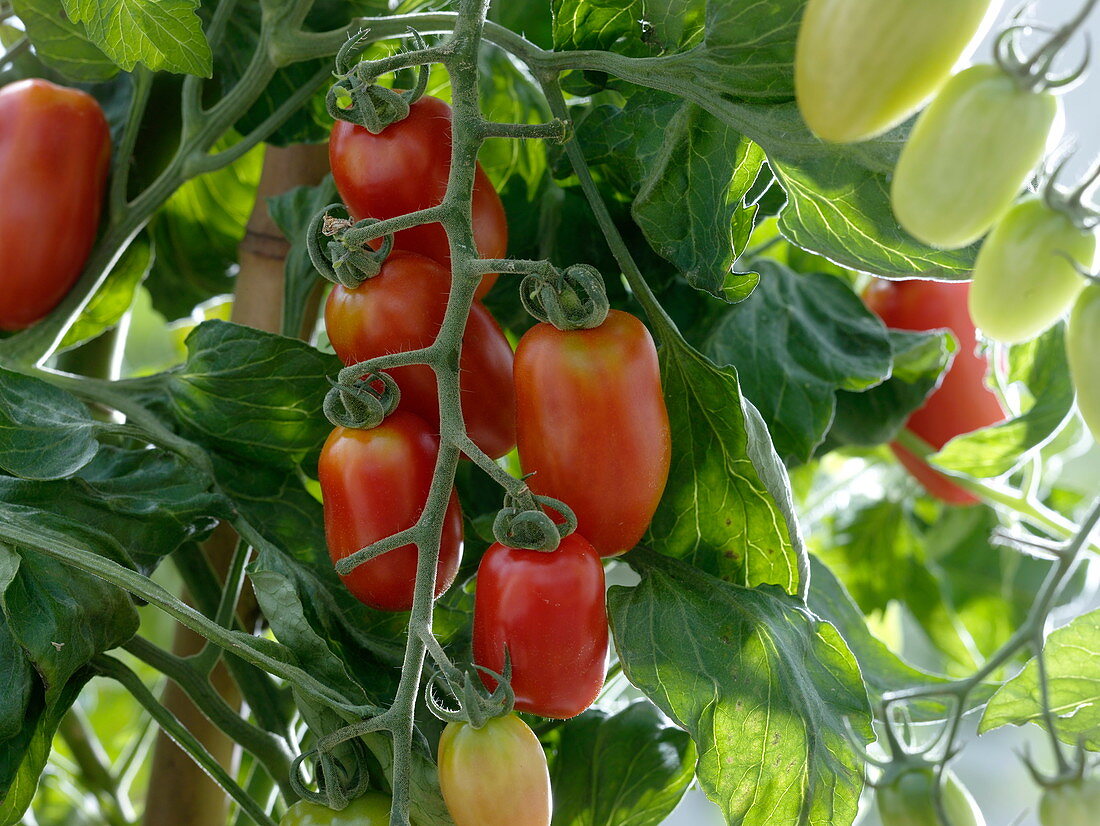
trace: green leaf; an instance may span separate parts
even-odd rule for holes
[[[31,550],[14,550],[0,546],[0,603],[9,628],[44,683],[46,704],[52,704],[62,695],[69,680],[98,654],[122,644],[137,632],[138,615],[128,594],[96,577],[64,566]],[[3,517],[33,530],[36,522],[23,514],[14,514],[4,505]]]
[[[776,263],[762,260],[757,268],[762,276],[760,285],[749,299],[727,309],[705,342],[704,351],[715,363],[736,366],[742,391],[762,413],[779,454],[789,466],[808,461],[832,424],[837,390],[858,391],[881,383],[891,372],[891,346],[885,329],[847,285],[833,276],[816,274],[799,275]]]
[[[70,475],[89,462],[98,450],[93,421],[86,407],[70,394],[42,380],[0,368],[0,468],[18,476],[29,479],[53,479]]]
[[[0,742],[0,824],[15,824],[19,822],[34,797],[47,762],[58,726],[92,675],[86,668],[69,680],[51,703],[45,703],[40,685],[36,688],[19,732],[10,739]]]
[[[1069,374],[1064,341],[1065,325],[1060,323],[1038,338],[1010,349],[1009,381],[1021,385],[1025,398],[1025,412],[1002,423],[955,438],[928,460],[938,467],[980,478],[995,477],[1007,472],[1027,459],[1033,449],[1045,443],[1067,419],[1073,408],[1074,387]]]
[[[632,216],[655,251],[674,264],[691,285],[732,302],[744,298],[743,278],[730,272],[735,259],[744,249],[752,229],[756,206],[745,201],[765,162],[760,148],[707,112],[676,97],[650,92],[633,94],[623,109],[605,105],[592,110],[578,125],[577,136],[590,163],[611,166],[627,179],[627,186],[633,197]]]
[[[211,77],[212,55],[197,14],[198,0],[62,0],[64,10],[73,22],[84,23],[89,39],[120,67],[131,72],[139,61],[154,71],[165,71]]]
[[[928,396],[935,390],[957,347],[957,341],[947,332],[930,333],[888,330],[893,356],[892,376],[889,380],[875,387],[859,392],[840,391],[836,396],[836,412],[821,453],[846,445],[870,447],[886,443],[895,438],[913,412],[921,407]]]
[[[683,560],[720,579],[742,585],[773,584],[793,593],[800,583],[800,540],[772,491],[785,477],[778,460],[771,467],[759,468],[749,453],[762,441],[760,458],[773,453],[764,428],[752,428],[746,421],[735,371],[716,367],[696,351],[672,340],[661,348],[662,377],[672,432],[672,464],[664,495],[651,524],[648,542],[660,553]],[[762,471],[772,477],[771,487],[763,478]]]
[[[698,38],[702,31],[704,0],[552,0],[553,28],[553,46],[558,50],[581,49],[610,50],[634,56],[650,56],[678,48]]]
[[[314,187],[298,187],[276,196],[267,199],[269,214],[292,245],[285,261],[284,274],[283,316],[281,324],[282,334],[295,337],[302,330],[309,296],[319,287],[319,276],[309,257],[306,241],[306,230],[314,215],[323,208],[338,199],[332,176],[328,174],[321,184]]]
[[[229,272],[238,259],[238,247],[245,235],[247,223],[255,201],[264,155],[263,146],[258,146],[232,164],[188,181],[175,191],[150,222],[150,233],[156,245],[156,257],[148,282],[155,309],[171,320],[190,316],[196,305],[215,296],[232,292],[234,282]],[[239,136],[218,140],[213,151],[221,151],[237,143]]]
[[[304,342],[221,321],[207,321],[197,327],[187,338],[188,360],[181,369],[156,378],[166,385],[173,412],[191,433],[205,445],[246,459],[286,467],[315,456],[332,427],[322,413],[323,399],[329,388],[328,376],[337,373],[341,366],[336,356],[323,354]]]
[[[153,249],[148,234],[142,233],[130,243],[82,312],[76,322],[67,332],[60,345],[59,350],[72,347],[96,337],[119,322],[133,304],[138,288],[148,274],[153,264]]]
[[[857,663],[834,628],[808,613],[802,603],[774,588],[747,589],[721,581],[678,561],[635,550],[625,558],[643,577],[635,588],[611,587],[608,596],[611,623],[625,675],[691,735],[699,749],[698,778],[706,794],[722,808],[728,824],[850,824],[854,819],[863,782],[863,763],[845,734],[845,718],[864,740],[872,739],[868,701]]]
[[[96,82],[110,79],[118,73],[118,67],[97,46],[90,42],[84,28],[68,19],[63,11],[61,0],[13,0],[12,6],[16,15],[23,24],[39,59],[72,81]]]
[[[552,826],[658,826],[673,810],[694,778],[696,749],[688,733],[668,725],[652,703],[641,701],[632,704],[613,716],[601,711],[590,710],[561,729],[551,773],[555,802]]]
[[[1079,742],[1090,751],[1100,751],[1100,609],[1075,618],[1067,625],[1051,633],[1044,646],[1044,652],[1051,708],[1055,718],[1058,737],[1064,742],[1075,745]],[[1045,727],[1037,664],[1033,657],[1019,674],[1000,688],[988,704],[979,727],[980,734],[1008,724],[1020,726],[1031,721]]]
[[[948,683],[947,678],[916,668],[905,661],[892,651],[869,630],[865,616],[836,576],[814,555],[811,559],[811,588],[809,602],[810,609],[836,627],[857,660],[867,688],[876,702],[886,693],[922,686]],[[949,706],[935,697],[910,703],[908,707],[916,720],[944,720],[950,712]],[[968,698],[970,706],[980,706],[992,695],[992,688],[985,685],[977,687]]]
[[[72,477],[50,481],[29,481],[0,476],[0,501],[19,508],[52,527],[75,538],[100,553],[147,571],[184,543],[205,537],[215,526],[218,518],[229,516],[225,501],[211,490],[211,482],[173,454],[159,450],[128,450],[104,445],[93,461]]]
[[[0,612],[0,751],[3,747],[3,742],[17,736],[23,727],[26,714],[36,684],[35,673],[10,629],[4,615]]]
[[[550,120],[551,114],[542,92],[526,73],[520,70],[506,53],[499,49],[483,50],[479,53],[479,99],[483,117],[496,122],[525,123],[541,123]],[[525,183],[529,194],[534,194],[547,171],[547,151],[543,142],[495,138],[484,142],[477,158],[498,191],[502,189],[513,176],[517,176]]]
[[[971,669],[977,665],[974,645],[946,596],[936,573],[930,570],[926,557],[923,537],[907,503],[889,500],[873,501],[857,499],[836,515],[831,525],[831,535],[825,535],[819,555],[848,590],[864,614],[884,611],[894,600],[907,607],[929,639],[961,669]]]

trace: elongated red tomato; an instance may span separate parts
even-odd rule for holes
[[[411,106],[408,117],[392,124],[375,136],[362,127],[343,121],[336,122],[331,133],[329,148],[330,162],[338,192],[354,218],[386,219],[438,205],[444,197],[450,168],[451,138],[451,109],[445,102],[430,96],[425,96]],[[479,164],[476,173],[472,207],[475,243],[482,258],[502,258],[507,253],[507,223],[501,200]],[[441,224],[432,223],[405,230],[395,235],[395,248],[420,253],[448,266],[450,259],[448,241]],[[478,290],[479,297],[487,293],[497,276],[489,275],[482,280]]]
[[[864,295],[866,303],[890,328],[908,330],[950,329],[958,341],[959,348],[940,386],[909,419],[906,428],[938,450],[956,436],[997,423],[1006,417],[997,397],[984,383],[989,366],[985,357],[976,352],[976,330],[967,310],[969,283],[920,280],[896,281],[879,281],[873,282]],[[901,464],[934,496],[952,504],[974,504],[979,500],[898,444],[891,444]]]
[[[576,514],[580,531],[603,556],[617,555],[635,547],[649,525],[667,481],[671,452],[669,421],[662,393],[656,349],[648,330],[634,315],[612,309],[603,324],[590,330],[561,331],[546,323],[537,324],[522,337],[516,352],[515,369],[518,444],[521,463],[532,491],[564,501]]]
[[[366,430],[337,427],[325,442],[319,462],[319,479],[323,496],[326,536],[330,557],[336,562],[372,543],[413,526],[424,509],[439,447],[438,439],[423,420],[411,413],[398,410],[373,429]],[[408,610],[412,604],[417,562],[417,548],[410,543],[360,565],[342,580],[355,597],[373,608],[391,611]],[[462,543],[462,515],[456,493],[452,493],[443,528],[435,591],[436,597],[449,587],[458,569]]]
[[[443,321],[451,278],[443,266],[421,255],[396,251],[387,258],[379,274],[351,290],[338,285],[331,292],[325,310],[326,327],[334,349],[347,365],[388,353],[412,350],[431,345]],[[512,376],[513,354],[508,340],[485,307],[475,300],[468,321],[460,358],[462,411],[472,441],[493,458],[501,457],[516,445],[514,390]],[[417,414],[438,430],[439,414],[436,379],[433,370],[423,364],[388,370],[402,391],[400,407]]]
[[[473,649],[475,663],[502,674],[506,647],[512,667],[511,685],[516,697],[515,708],[543,716],[564,719],[578,715],[590,706],[602,687],[606,670],[608,635],[603,570],[599,555],[587,540],[575,533],[565,537],[554,552],[517,549],[494,543],[485,554],[479,566],[474,614]],[[482,681],[492,690],[497,681],[482,673]]]
[[[514,713],[489,721],[478,730],[464,722],[450,722],[439,741],[438,764],[440,787],[449,811],[457,826],[549,826],[551,819],[551,789],[546,757],[539,740],[528,726]]]
[[[109,126],[99,105],[89,94],[32,78],[0,87],[0,330],[17,330],[30,326],[51,311],[69,291],[83,270],[97,231],[111,153]]]

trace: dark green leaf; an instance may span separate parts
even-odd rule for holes
[[[625,177],[633,200],[632,215],[653,249],[676,266],[692,285],[732,302],[746,295],[743,277],[731,273],[734,260],[744,249],[752,228],[755,207],[744,200],[760,173],[764,158],[759,148],[707,112],[676,97],[650,92],[634,94],[623,109],[604,105],[592,111],[580,123],[576,134],[591,164],[613,164],[617,173]]]
[[[4,615],[0,612],[0,750],[3,742],[17,736],[22,728],[33,690],[36,684],[35,673],[10,629]]]
[[[761,469],[751,459],[752,442],[767,439],[766,429],[748,429],[734,370],[718,368],[687,346],[670,340],[661,349],[662,376],[672,432],[672,464],[666,489],[650,529],[648,542],[661,553],[682,559],[721,579],[742,585],[775,584],[792,593],[799,587],[799,551],[785,515],[762,476],[762,471],[782,478],[781,466]]]
[[[99,448],[94,433],[94,423],[86,407],[70,394],[44,381],[0,368],[0,468],[26,479],[53,479],[70,475],[90,461]]]
[[[322,402],[330,386],[327,377],[339,371],[341,365],[335,356],[324,354],[300,340],[287,338],[226,322],[208,321],[198,326],[187,338],[188,360],[179,371],[162,375],[175,415],[195,437],[210,447],[247,459],[286,467],[316,454],[332,427],[322,413]]]
[[[552,826],[657,826],[672,812],[694,777],[696,750],[688,733],[668,725],[652,703],[640,701],[612,716],[602,711],[590,710],[562,729],[551,771],[555,802]]]
[[[1044,651],[1051,705],[1059,738],[1064,742],[1075,745],[1079,742],[1090,751],[1100,751],[1100,609],[1075,618],[1072,622],[1050,634],[1044,646]],[[1036,659],[1032,659],[1019,674],[999,689],[987,706],[979,727],[980,734],[1005,725],[1020,725],[1033,722],[1045,727]]]
[[[861,738],[872,739],[868,701],[856,661],[833,626],[814,618],[799,601],[772,587],[747,589],[721,581],[675,560],[634,551],[625,559],[642,574],[641,584],[633,588],[612,587],[608,595],[610,619],[625,675],[677,723],[687,729],[699,748],[698,778],[706,794],[721,807],[729,824],[790,823],[850,824],[854,819],[863,780],[863,763],[845,734],[845,718]]]
[[[90,546],[92,550],[149,571],[164,557],[186,542],[202,538],[216,525],[217,517],[228,516],[225,500],[210,490],[210,482],[171,453],[158,450],[127,450],[103,446],[93,461],[72,477],[51,481],[26,481],[0,475],[0,501],[25,509],[56,529]]]
[[[151,69],[210,77],[212,69],[212,55],[196,12],[200,0],[62,0],[65,12],[72,21],[83,23],[90,40],[120,67],[130,72],[139,61]]]
[[[837,394],[835,416],[822,452],[844,445],[871,447],[891,441],[905,424],[912,412],[921,407],[929,394],[935,389],[957,346],[955,338],[946,332],[927,333],[889,330],[889,338],[893,353],[893,365],[891,379],[864,392],[841,391]]]
[[[704,0],[592,0],[552,0],[554,47],[559,50],[580,49],[610,50],[633,56],[651,56],[679,48],[697,39],[702,32]]]
[[[952,440],[928,461],[939,467],[981,478],[998,476],[1017,466],[1028,457],[1033,449],[1047,441],[1067,419],[1073,407],[1074,387],[1069,375],[1064,340],[1065,325],[1060,323],[1038,338],[1014,347],[1010,351],[1009,381],[1019,383],[1026,394],[1025,412],[1002,423],[967,434]]]
[[[770,261],[760,261],[761,283],[752,296],[726,311],[706,341],[705,352],[716,363],[736,366],[742,391],[763,414],[779,455],[789,466],[807,461],[824,437],[832,421],[837,390],[859,391],[882,382],[891,372],[891,346],[885,329],[847,285],[833,276],[815,274],[801,275]]]
[[[64,566],[32,550],[12,550],[0,545],[0,601],[9,629],[42,679],[47,705],[53,705],[64,692],[71,678],[98,654],[122,644],[136,633],[139,620],[129,594],[97,577]],[[32,530],[36,529],[36,521],[3,505],[3,517]]]

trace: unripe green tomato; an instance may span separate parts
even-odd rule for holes
[[[1040,821],[1043,826],[1095,826],[1100,820],[1100,776],[1092,776],[1044,790],[1039,807]]]
[[[1075,304],[1068,324],[1066,342],[1070,374],[1077,391],[1077,402],[1081,415],[1096,440],[1100,442],[1100,284],[1091,284],[1081,293]]]
[[[797,39],[795,63],[795,92],[799,108],[810,129],[823,140],[841,143],[867,140],[902,122],[940,88],[977,33],[992,3],[988,0],[808,0]]]
[[[441,792],[456,826],[549,826],[551,819],[551,790],[546,758],[539,740],[527,725],[514,713],[491,720],[477,730],[467,723],[450,722],[442,734],[438,748],[438,768]]]
[[[928,768],[909,771],[901,775],[891,784],[876,790],[876,803],[883,826],[985,826],[985,821],[974,799],[950,770],[945,772],[943,791],[943,808],[949,820],[949,824],[943,824],[937,813],[934,798],[936,780],[934,770]]]
[[[989,337],[1010,344],[1034,338],[1050,326],[1070,308],[1086,282],[1064,256],[1068,255],[1083,268],[1090,269],[1097,248],[1093,232],[1080,230],[1066,215],[1049,208],[1041,199],[1029,199],[1014,206],[986,239],[976,261],[969,298],[971,320]]]
[[[968,245],[983,236],[1010,207],[1031,172],[1042,160],[1060,113],[1059,100],[1050,93],[1021,90],[1014,79],[995,65],[976,65],[954,76],[919,118],[897,162],[892,185],[892,202],[895,215],[903,228],[920,241],[939,248],[954,249]]]
[[[290,807],[280,821],[280,826],[388,826],[390,820],[391,798],[386,795],[371,792],[351,802],[343,810],[337,811],[324,805],[301,800]]]

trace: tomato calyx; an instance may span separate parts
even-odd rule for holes
[[[539,321],[551,323],[560,330],[590,329],[600,326],[606,320],[610,307],[602,276],[596,268],[585,264],[574,264],[562,270],[553,267],[551,273],[537,272],[528,274],[521,283],[520,295],[524,308]]]
[[[391,376],[383,372],[371,372],[364,376],[354,378],[349,382],[345,381],[342,374],[339,380],[328,379],[332,385],[323,402],[323,411],[326,417],[334,426],[358,429],[371,429],[380,425],[385,418],[396,410],[400,400],[400,389]]]
[[[481,678],[475,679],[470,673],[461,671],[451,664],[442,651],[436,652],[430,646],[429,650],[439,670],[426,681],[424,696],[425,703],[430,712],[440,720],[450,723],[465,723],[476,729],[482,728],[491,720],[512,714],[516,696],[510,684],[512,669],[510,657],[506,649],[502,674],[475,663],[474,668],[495,680],[495,687],[491,692],[486,689]],[[442,704],[437,697],[437,687],[452,697],[458,707],[453,709]]]
[[[373,249],[368,242],[378,237],[380,233],[373,227],[381,221],[370,217],[357,221],[352,221],[344,204],[335,202],[325,207],[314,216],[307,231],[307,250],[314,267],[326,280],[349,289],[356,289],[365,280],[378,275],[394,244],[393,232],[384,234],[379,249]],[[332,213],[344,213],[342,218]]]
[[[1090,55],[1087,47],[1081,61],[1073,70],[1060,75],[1052,74],[1051,69],[1053,63],[1070,40],[1076,35],[1095,6],[1095,2],[1087,2],[1073,18],[1062,26],[1056,28],[1038,23],[1018,20],[1006,27],[998,36],[995,42],[994,55],[997,65],[1016,82],[1022,90],[1036,93],[1063,90],[1077,83],[1087,71]],[[1030,55],[1023,54],[1021,48],[1021,37],[1036,31],[1048,34],[1047,40]]]
[[[367,769],[365,747],[357,738],[345,736],[342,729],[320,739],[315,747],[297,756],[292,763],[289,778],[291,787],[300,798],[314,804],[323,805],[334,811],[342,811],[352,802],[368,793],[370,789],[370,775]],[[312,789],[303,778],[301,767],[308,760],[314,760],[313,781],[318,789]]]
[[[412,90],[399,91],[380,86],[375,83],[380,73],[377,62],[363,62],[359,59],[370,44],[365,29],[350,37],[338,53],[335,62],[336,81],[326,96],[326,110],[333,119],[346,121],[363,127],[373,134],[379,134],[388,126],[407,117],[411,106],[425,94],[429,74],[428,62],[420,63],[416,85]],[[426,44],[419,32],[409,29],[414,48],[411,53],[426,50]],[[374,73],[367,74],[368,67],[374,67]],[[401,68],[408,62],[393,67]],[[394,56],[400,59],[404,54]]]
[[[1055,756],[1058,769],[1054,774],[1048,775],[1039,770],[1032,760],[1030,754],[1025,751],[1020,757],[1033,780],[1036,784],[1045,790],[1057,789],[1068,786],[1081,784],[1089,772],[1095,767],[1090,759],[1090,755],[1082,742],[1078,742],[1072,758],[1067,760],[1060,746],[1055,747]]]
[[[560,541],[575,531],[577,526],[577,519],[572,509],[562,501],[551,497],[534,494],[525,486],[518,494],[506,494],[503,506],[494,519],[493,532],[496,541],[509,547],[548,552],[556,550]],[[543,510],[543,506],[549,507],[561,516],[562,522],[555,521]]]

